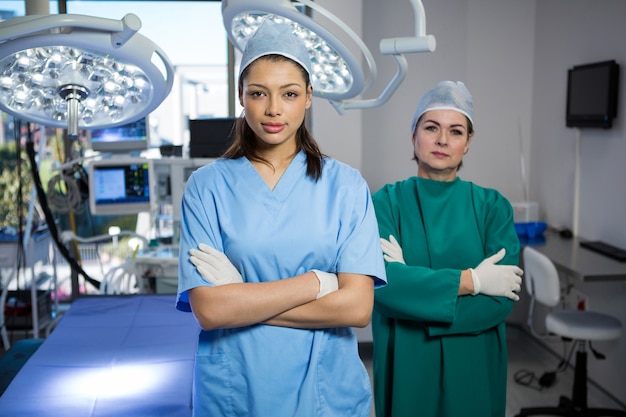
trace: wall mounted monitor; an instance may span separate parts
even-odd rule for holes
[[[152,161],[144,158],[110,158],[90,161],[88,170],[89,178],[89,202],[92,215],[123,215],[136,214],[146,211],[150,211],[151,204],[150,180],[152,169]]]
[[[98,152],[120,154],[128,154],[140,152],[149,148],[149,122],[147,116],[136,121],[115,127],[96,129],[91,130],[89,134],[91,150]]]
[[[202,119],[189,120],[190,141],[189,148],[189,156],[193,158],[217,158],[221,156],[232,142],[234,135],[233,127],[237,118],[208,118]]]
[[[617,114],[619,74],[619,66],[614,60],[606,61],[576,66],[568,70],[566,121],[566,127],[597,128],[611,128],[613,121]]]

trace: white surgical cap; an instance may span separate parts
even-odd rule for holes
[[[265,20],[257,30],[253,36],[247,42],[241,61],[239,75],[253,62],[257,59],[264,56],[274,54],[286,57],[294,61],[303,67],[311,78],[311,60],[303,41],[294,34],[294,30],[292,26],[287,24],[280,24],[270,20]]]
[[[451,81],[443,81],[438,83],[435,87],[424,94],[419,102],[412,121],[411,130],[411,134],[414,134],[418,119],[426,112],[432,110],[455,110],[464,115],[473,123],[473,103],[471,94],[466,87],[463,82],[459,81],[455,82]]]

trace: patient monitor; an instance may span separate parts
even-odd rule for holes
[[[152,168],[152,161],[145,158],[115,158],[90,161],[88,170],[89,174],[89,204],[92,215],[122,215],[137,214],[144,211],[149,212],[151,208],[152,196],[150,181]]]

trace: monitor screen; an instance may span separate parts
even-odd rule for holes
[[[614,60],[576,66],[568,71],[567,105],[566,114],[566,126],[571,127],[587,127],[610,128],[613,120],[617,114],[617,103],[619,67]]]
[[[143,158],[117,158],[91,161],[88,169],[89,177],[89,199],[91,214],[96,215],[120,215],[135,214],[145,211],[150,211],[151,206],[150,179],[152,169],[151,160]]]
[[[190,141],[189,146],[189,156],[193,158],[218,158],[223,154],[231,143],[234,136],[233,128],[237,118],[209,118],[207,119],[201,119],[189,120]]]
[[[91,130],[90,135],[90,144],[93,151],[112,153],[116,154],[121,153],[128,154],[132,152],[139,152],[148,149],[149,145],[149,123],[147,117],[145,117],[130,123],[115,127],[96,129]]]

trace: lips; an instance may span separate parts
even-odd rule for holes
[[[282,131],[285,127],[285,125],[283,124],[263,124],[263,129],[268,133],[278,133]]]

